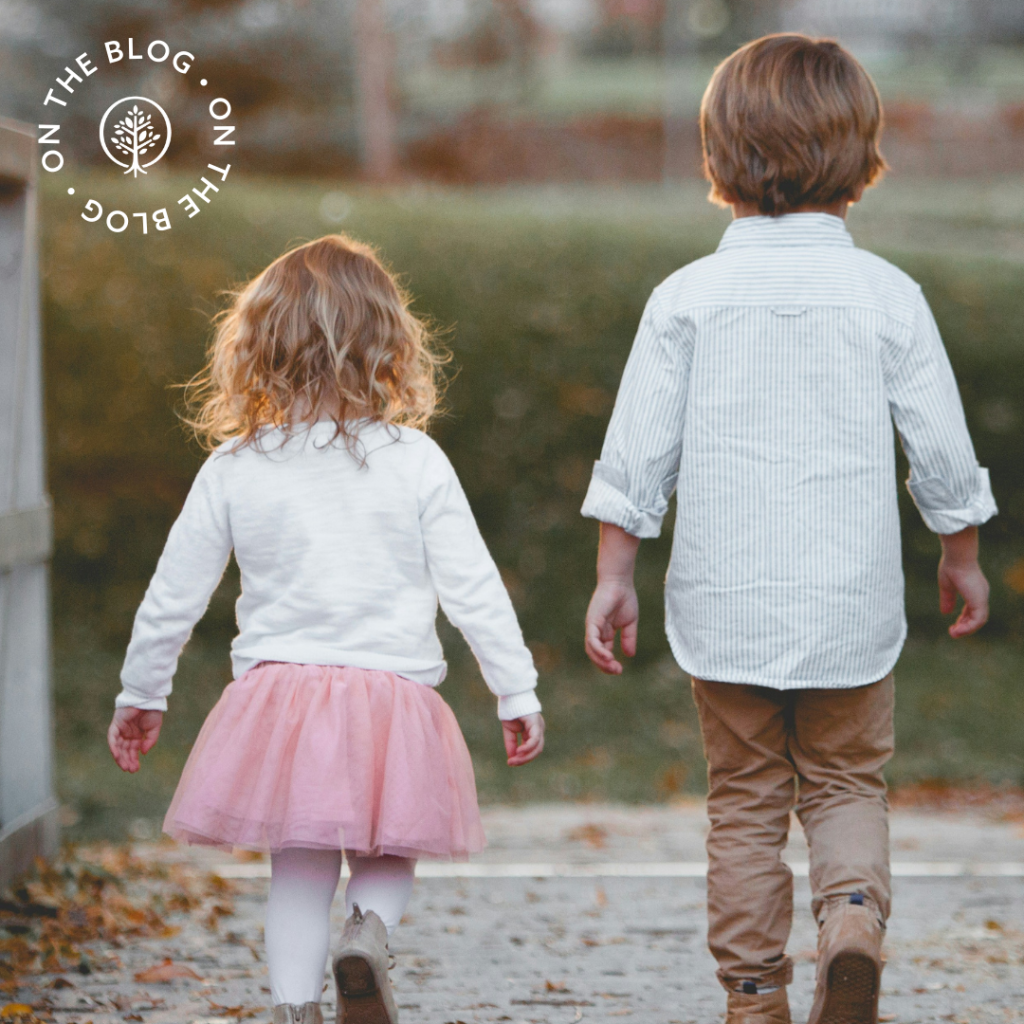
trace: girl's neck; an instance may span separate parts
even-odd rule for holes
[[[311,408],[309,401],[303,396],[299,396],[294,402],[289,419],[289,424],[294,427],[309,426],[317,422],[336,422],[343,419],[348,423],[352,423],[371,418],[369,410],[359,407],[349,407],[342,416],[339,404],[335,402],[323,403],[319,409],[314,412]]]

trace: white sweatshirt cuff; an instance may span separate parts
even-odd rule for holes
[[[503,721],[511,721],[527,715],[541,712],[541,705],[534,689],[530,689],[519,693],[500,696],[498,700],[498,718]]]
[[[167,697],[153,697],[134,693],[124,688],[115,700],[115,708],[136,708],[144,710],[152,710],[167,711]]]

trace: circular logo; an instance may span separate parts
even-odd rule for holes
[[[146,46],[130,36],[125,40],[106,40],[101,52],[83,52],[54,77],[42,100],[43,117],[38,125],[39,161],[44,172],[64,181],[83,222],[104,226],[113,234],[161,235],[198,216],[215,204],[229,177],[236,140],[230,99],[211,90],[205,97],[200,91],[212,86],[209,79],[201,76],[193,87],[195,55],[186,49],[174,50],[166,40],[152,39]],[[74,164],[66,160],[62,134],[64,118],[95,117],[87,97],[90,89],[112,66],[131,67],[134,61],[144,62],[137,66],[162,102],[143,95],[125,95],[108,106],[99,121],[98,134],[102,154],[124,172],[111,180],[102,174],[91,176],[83,196],[71,181],[77,173]],[[190,148],[203,162],[189,170],[177,163],[170,173],[149,175],[149,170],[166,156],[173,161],[171,116],[190,125]],[[101,199],[89,194],[98,186],[104,194]],[[182,109],[198,101],[200,110]],[[189,86],[181,87],[190,74]]]
[[[106,109],[99,126],[99,138],[104,153],[114,164],[127,169],[123,172],[136,177],[158,162],[167,152],[172,136],[171,122],[163,108],[155,101],[143,96],[128,96],[116,101]]]

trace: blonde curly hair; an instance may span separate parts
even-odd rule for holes
[[[283,254],[232,295],[232,303],[215,318],[216,329],[204,369],[185,386],[190,413],[183,418],[207,449],[234,438],[241,446],[259,444],[261,430],[276,426],[291,435],[302,424],[330,418],[347,445],[354,444],[353,421],[366,420],[424,428],[437,410],[441,385],[440,367],[447,359],[435,349],[435,340],[427,324],[409,311],[410,297],[387,270],[372,247],[339,233],[300,245]]]

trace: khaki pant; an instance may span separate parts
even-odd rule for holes
[[[872,900],[884,924],[891,905],[887,805],[883,768],[893,754],[893,675],[876,683],[852,689],[779,691],[759,686],[692,680],[709,771],[708,906],[710,948],[719,965],[718,978],[730,990],[746,979],[763,986],[787,984],[793,969],[785,951],[792,920],[792,873],[779,857],[787,841],[791,810],[795,809],[809,843],[812,909],[818,921],[829,898],[860,892]]]

